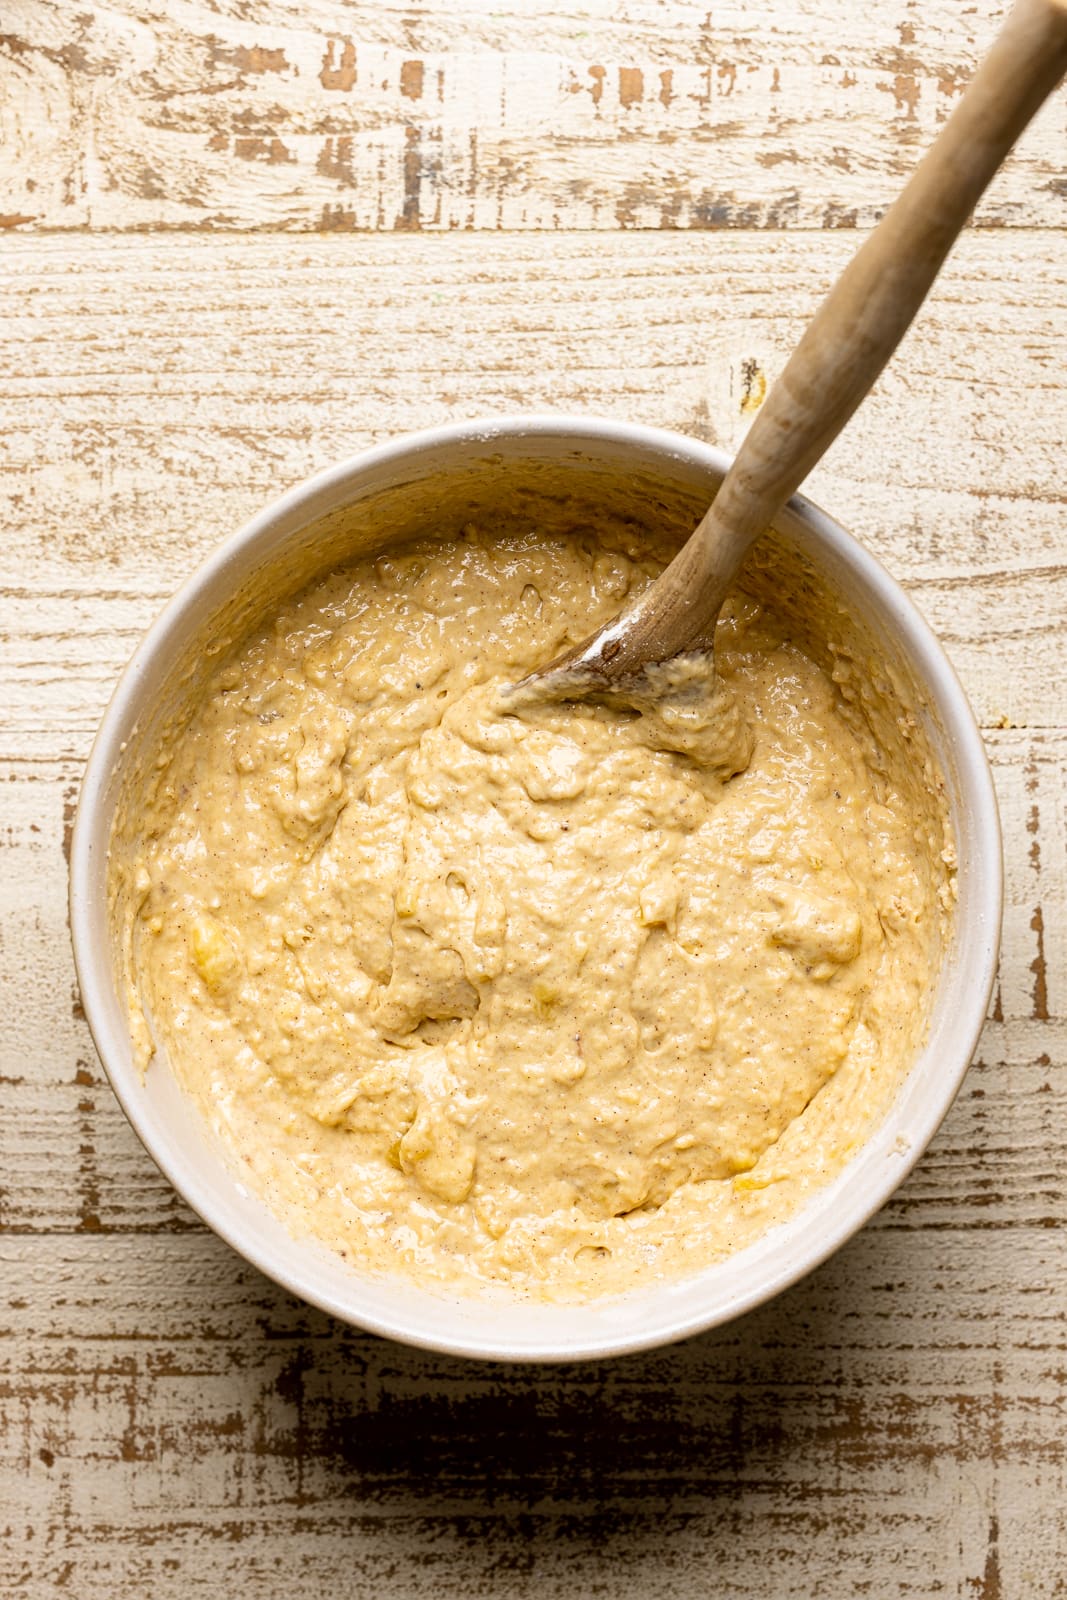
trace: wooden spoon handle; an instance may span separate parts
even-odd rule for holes
[[[745,553],[832,442],[876,380],[918,310],[958,233],[1020,133],[1067,71],[1067,0],[1019,0],[943,129],[902,192],[828,294],[755,419],[708,513],[678,556],[632,610],[602,633],[599,652],[580,648],[571,658],[615,677],[709,640],[719,608]]]

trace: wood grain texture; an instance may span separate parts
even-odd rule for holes
[[[854,227],[874,221],[952,106],[1003,12],[996,2],[889,0],[876,6],[830,0],[783,0],[709,8],[706,0],[572,0],[562,5],[514,0],[454,0],[446,7],[346,0],[155,0],[102,0],[88,8],[47,0],[6,0],[0,34],[0,138],[8,154],[0,184],[0,223],[12,228],[374,230]],[[1062,225],[1067,218],[1066,101],[1062,95],[1041,116],[978,213],[982,225]]]
[[[0,259],[5,312],[0,331],[0,573],[19,650],[0,663],[0,753],[7,725],[37,754],[81,752],[122,659],[169,593],[216,540],[297,479],[370,443],[428,423],[520,409],[593,412],[670,426],[734,449],[750,417],[751,395],[777,372],[855,237],[669,234],[603,237],[238,239],[9,239]],[[984,722],[1063,726],[1062,631],[1066,595],[1063,452],[1067,415],[1062,379],[1067,336],[1067,252],[1007,232],[966,234],[925,310],[876,390],[808,482],[808,489],[893,566],[945,641]],[[59,691],[44,722],[35,708],[52,685]]]
[[[563,1369],[502,1368],[423,1355],[350,1331],[281,1294],[210,1238],[0,1243],[0,1252],[21,1290],[7,1309],[0,1381],[12,1418],[0,1466],[0,1494],[20,1513],[0,1566],[6,1594],[155,1595],[226,1594],[393,1596],[685,1595],[776,1596],[1059,1596],[1063,1590],[1065,1472],[1062,1303],[1049,1281],[1064,1270],[1062,1239],[1040,1229],[947,1241],[933,1230],[902,1236],[877,1222],[803,1285],[737,1324],[658,1354]],[[993,1306],[986,1285],[995,1274],[1003,1295]]]
[[[103,0],[91,7],[8,0],[0,11],[0,983],[0,1597],[425,1600],[638,1596],[642,1600],[894,1600],[1064,1600],[1067,1583],[1067,697],[1062,665],[1067,578],[1067,275],[1063,95],[1031,130],[886,376],[808,486],[901,577],[944,639],[986,728],[1004,820],[1008,897],[999,984],[975,1064],[938,1138],[891,1205],[817,1274],[743,1321],[667,1351],[592,1366],[514,1369],[427,1356],[344,1328],[276,1289],[203,1228],[156,1171],[122,1117],[92,1050],[67,948],[65,844],[90,737],[123,662],[165,599],[216,540],[305,474],[366,445],[423,424],[507,410],[569,410],[660,423],[733,448],[828,282],[910,165],[995,28],[999,6],[892,0],[880,8],[807,0],[714,8],[684,0],[429,6],[335,0]]]

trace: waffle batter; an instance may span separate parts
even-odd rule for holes
[[[614,614],[658,569],[639,549],[605,548],[594,536],[493,538],[474,527],[454,542],[425,541],[333,574],[288,603],[217,671],[148,802],[127,872],[133,885],[131,1013],[149,1056],[157,1043],[249,1180],[296,1231],[316,1236],[363,1268],[405,1272],[450,1288],[579,1298],[686,1271],[750,1242],[841,1166],[898,1085],[920,1043],[952,888],[952,855],[938,783],[883,754],[878,719],[901,717],[900,706],[858,710],[847,657],[821,667],[792,642],[786,620],[739,592],[719,624],[714,663],[687,714],[700,739],[670,738],[645,718],[593,705],[516,708],[505,687]]]

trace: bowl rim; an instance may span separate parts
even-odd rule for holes
[[[628,1354],[666,1345],[720,1325],[769,1300],[815,1269],[869,1221],[913,1169],[941,1125],[971,1063],[986,1016],[996,975],[1003,908],[1003,857],[999,812],[989,759],[973,710],[944,649],[910,597],[867,548],[809,498],[796,493],[784,508],[857,575],[891,613],[917,677],[936,703],[946,740],[954,751],[958,792],[965,792],[975,820],[975,849],[983,863],[972,914],[982,929],[966,984],[974,1007],[957,1021],[952,1062],[939,1061],[938,1090],[928,1108],[909,1125],[907,1148],[892,1147],[897,1159],[872,1181],[862,1204],[843,1208],[797,1257],[738,1292],[682,1317],[668,1311],[659,1322],[634,1335],[623,1328],[585,1341],[509,1345],[484,1337],[457,1337],[407,1320],[366,1313],[279,1264],[245,1232],[244,1224],[190,1171],[157,1146],[146,1113],[142,1080],[126,1044],[110,1026],[106,997],[114,985],[110,953],[94,935],[94,861],[109,854],[111,778],[140,719],[142,683],[157,655],[164,653],[192,604],[208,594],[271,529],[308,503],[388,466],[443,447],[558,435],[576,445],[630,444],[722,475],[732,459],[725,450],[671,430],[617,420],[548,412],[481,417],[417,430],[349,456],[297,483],[216,544],[156,616],[119,678],[93,740],[80,787],[69,853],[69,920],[76,974],[87,1024],[104,1071],[130,1125],[158,1168],[200,1219],[250,1264],[287,1291],[350,1325],[436,1353],[503,1362],[566,1362]],[[879,1127],[822,1191],[831,1187],[878,1143]],[[812,1211],[810,1199],[771,1233]],[[725,1259],[738,1261],[754,1244]],[[644,1287],[629,1292],[641,1299]]]

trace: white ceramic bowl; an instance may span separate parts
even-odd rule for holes
[[[774,526],[864,619],[876,643],[921,688],[930,740],[944,771],[959,851],[958,912],[954,938],[938,982],[927,1042],[880,1127],[833,1181],[813,1194],[802,1210],[750,1247],[686,1280],[643,1288],[622,1298],[578,1305],[498,1304],[448,1297],[412,1283],[366,1278],[320,1246],[295,1238],[240,1181],[162,1061],[154,1062],[143,1082],[134,1066],[108,904],[108,842],[124,777],[158,732],[162,706],[209,642],[323,567],[435,514],[461,522],[466,506],[502,491],[528,508],[560,482],[625,485],[624,500],[658,517],[687,497],[697,509],[710,498],[728,462],[722,452],[681,436],[642,427],[564,417],[516,418],[436,428],[367,452],[320,474],[285,495],[221,545],[165,609],[130,662],[104,717],[85,773],[72,844],[71,927],[81,996],[97,1048],[123,1110],[158,1166],[201,1217],[250,1262],[286,1288],[354,1325],[434,1350],[502,1360],[556,1361],[621,1353],[663,1344],[733,1318],[788,1286],[827,1257],[882,1205],[914,1166],[947,1112],[973,1054],[990,996],[998,948],[1002,897],[1001,843],[994,790],[981,736],[953,669],[915,607],[879,564],[829,516],[797,496]]]

